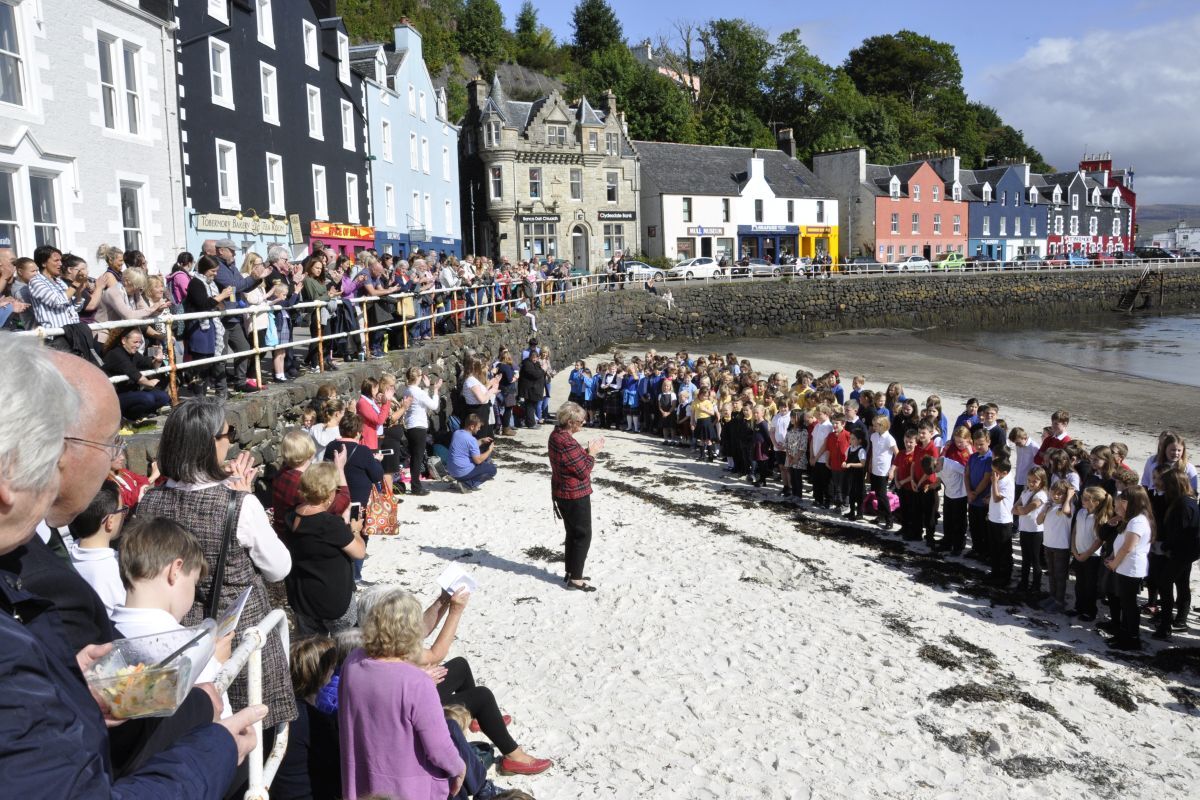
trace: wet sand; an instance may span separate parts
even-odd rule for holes
[[[1148,437],[1152,443],[1162,429],[1174,429],[1191,442],[1200,441],[1200,416],[1191,411],[1200,407],[1200,388],[1100,372],[1043,361],[1017,359],[967,345],[927,341],[918,334],[903,330],[872,329],[806,336],[705,341],[702,345],[683,342],[653,342],[658,353],[687,349],[691,354],[731,351],[750,359],[760,373],[763,368],[754,360],[804,366],[818,372],[837,368],[848,394],[853,374],[866,374],[869,388],[884,386],[891,380],[899,381],[910,395],[922,400],[929,392],[941,395],[946,416],[954,419],[967,396],[997,403],[1008,423],[1024,426],[1036,438],[1053,410],[1062,406],[1072,412],[1072,434],[1090,444],[1108,443],[1094,435],[1084,435],[1086,429],[1101,429],[1124,438],[1131,447],[1130,462],[1144,460],[1134,443]],[[645,352],[646,344],[620,348],[634,352]],[[1034,414],[1030,419],[1025,413],[1013,418],[1017,409]]]

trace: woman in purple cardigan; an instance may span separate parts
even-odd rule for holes
[[[442,800],[459,792],[466,769],[449,734],[436,688],[428,674],[413,664],[420,661],[424,632],[422,608],[411,594],[397,589],[386,591],[367,615],[363,625],[364,647],[351,653],[341,669],[338,714],[341,750],[343,795],[348,800],[375,794],[409,800]]]

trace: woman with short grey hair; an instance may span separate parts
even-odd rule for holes
[[[576,403],[566,402],[557,410],[556,425],[549,439],[549,457],[552,473],[551,480],[552,496],[556,515],[563,520],[566,532],[565,545],[566,589],[590,592],[597,590],[583,573],[591,541],[590,497],[592,493],[590,475],[595,463],[595,454],[604,447],[604,437],[591,439],[585,449],[574,437],[582,428],[586,420],[586,412]]]
[[[182,624],[196,625],[216,606],[217,610],[229,607],[247,587],[251,591],[236,631],[235,650],[244,632],[261,622],[272,609],[265,583],[281,581],[291,571],[291,554],[277,536],[262,504],[252,492],[257,471],[250,453],[243,452],[230,462],[226,459],[240,432],[227,422],[223,402],[213,399],[191,398],[176,407],[166,421],[158,449],[160,471],[166,482],[149,490],[138,504],[138,517],[165,517],[191,531],[202,545],[208,565],[208,574],[197,586],[197,598]],[[286,651],[277,633],[272,633],[263,649],[263,702],[271,708],[264,727],[290,722],[296,715]],[[241,708],[248,704],[246,677],[243,673],[228,689],[234,707]],[[222,562],[224,566],[219,586],[214,575]]]

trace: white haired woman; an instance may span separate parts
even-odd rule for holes
[[[556,513],[565,523],[566,589],[592,592],[596,590],[583,573],[591,541],[590,478],[595,462],[595,456],[604,446],[604,437],[593,438],[584,448],[574,437],[586,423],[586,412],[576,403],[567,402],[558,409],[555,428],[549,439],[549,456],[552,473],[552,496]]]

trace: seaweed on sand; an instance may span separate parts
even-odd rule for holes
[[[979,666],[986,670],[995,670],[999,668],[999,662],[994,653],[988,649],[975,644],[955,634],[949,634],[943,637],[943,641],[967,655]]]
[[[529,558],[553,563],[566,561],[564,553],[539,545],[528,548],[522,552]]]
[[[1200,674],[1200,647],[1193,646],[1167,648],[1157,651],[1149,660],[1149,664],[1152,668],[1169,673],[1188,671],[1194,674]]]
[[[435,505],[427,504],[419,504],[417,507],[419,511],[426,512],[430,512],[437,511],[439,507]]]
[[[962,670],[961,659],[954,654],[944,648],[931,644],[925,644],[918,649],[917,654],[922,659],[930,662],[944,669],[955,670]]]
[[[1136,712],[1138,706],[1129,681],[1110,674],[1083,676],[1081,680],[1093,686],[1097,694],[1102,698],[1125,711],[1131,713]]]
[[[1048,676],[1054,678],[1061,679],[1065,678],[1062,668],[1067,665],[1078,666],[1093,670],[1101,669],[1101,665],[1089,656],[1084,655],[1066,647],[1054,647],[1049,649],[1037,659]]]
[[[1082,738],[1080,729],[1061,715],[1053,705],[1005,682],[985,684],[971,682],[938,690],[930,694],[929,698],[940,705],[951,706],[957,702],[974,703],[993,702],[997,703],[1012,702],[1036,712],[1051,715],[1066,729]]]
[[[888,614],[883,617],[885,627],[897,634],[907,638],[917,638],[917,633],[910,624],[910,620],[900,616],[892,614]]]
[[[927,716],[917,718],[917,725],[933,736],[935,740],[956,754],[965,755],[985,756],[988,752],[997,746],[994,739],[989,732],[969,728],[965,734],[949,734],[941,728]]]

